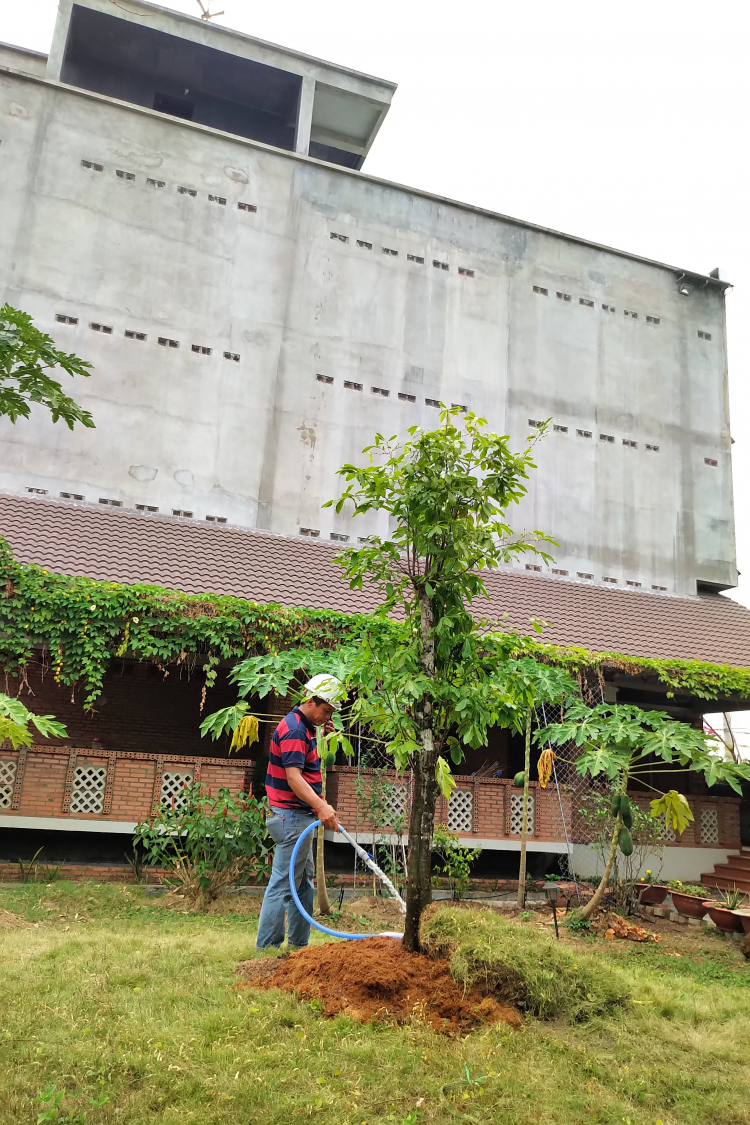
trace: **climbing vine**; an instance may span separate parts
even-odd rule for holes
[[[55,574],[37,565],[17,563],[7,542],[0,536],[0,671],[24,681],[29,665],[40,658],[50,665],[57,682],[80,692],[84,708],[95,706],[110,662],[119,655],[152,662],[165,669],[172,664],[201,669],[204,676],[204,692],[214,684],[220,661],[233,663],[251,656],[297,647],[325,650],[337,648],[366,631],[391,627],[383,617],[263,604],[226,595],[207,594],[189,595],[155,585],[118,583]],[[750,670],[689,660],[661,660],[533,642],[533,649],[540,661],[561,666],[576,675],[613,669],[632,675],[647,675],[659,680],[672,695],[679,692],[706,699],[750,698]]]
[[[38,565],[17,563],[6,541],[0,537],[0,668],[7,676],[25,678],[29,664],[40,657],[50,665],[56,681],[81,691],[83,706],[89,709],[101,693],[104,676],[113,657],[125,655],[165,667],[171,664],[202,668],[208,689],[215,683],[217,663],[297,646],[325,649],[333,648],[362,628],[366,618],[325,610],[293,609],[215,594],[188,595],[153,585],[139,584],[129,585],[51,573]]]

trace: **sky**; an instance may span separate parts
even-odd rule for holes
[[[705,274],[717,266],[733,287],[727,295],[731,419],[738,559],[741,585],[729,595],[750,607],[750,387],[746,378],[750,356],[750,250],[747,141],[750,77],[747,54],[750,7],[746,0],[608,0],[533,0],[467,0],[449,5],[439,0],[383,0],[371,5],[342,0],[287,0],[261,4],[246,0],[212,0],[211,11],[225,10],[216,23],[399,83],[393,104],[364,167],[366,172]],[[55,20],[57,0],[0,0],[0,40],[48,52]],[[172,0],[163,6],[199,16],[198,0]],[[750,733],[750,713],[739,721]]]

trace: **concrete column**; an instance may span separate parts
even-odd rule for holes
[[[63,59],[68,37],[73,0],[59,0],[57,16],[47,66],[46,77],[56,81],[60,80]]]
[[[315,79],[308,77],[303,77],[299,103],[295,144],[295,151],[299,153],[308,154],[309,150],[315,88]]]

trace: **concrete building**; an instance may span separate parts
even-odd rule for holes
[[[62,0],[49,59],[8,46],[0,49],[0,294],[25,310],[63,347],[93,362],[94,374],[72,392],[94,415],[96,430],[69,433],[40,412],[27,424],[0,423],[0,489],[282,533],[343,540],[384,529],[319,507],[337,492],[336,468],[357,457],[376,431],[405,434],[407,426],[435,424],[440,401],[477,411],[519,447],[540,420],[552,418],[528,495],[514,519],[517,528],[540,528],[558,539],[554,577],[683,596],[736,584],[723,282],[553,231],[372,177],[359,170],[392,101],[395,85],[136,0]]]

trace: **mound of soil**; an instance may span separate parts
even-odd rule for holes
[[[11,912],[4,910],[0,910],[0,930],[14,930],[28,928],[32,928],[34,924],[21,919]]]
[[[386,925],[395,931],[402,932],[404,927],[404,916],[397,901],[394,899],[371,896],[367,896],[356,900],[347,905],[348,910],[359,916],[375,923]]]
[[[344,1014],[361,1021],[382,1020],[400,1022],[418,1019],[443,1032],[467,1031],[480,1025],[502,1021],[513,1027],[522,1027],[522,1019],[516,1009],[504,1006],[476,991],[465,993],[453,979],[447,962],[406,952],[398,939],[376,937],[357,941],[345,941],[309,947],[293,953],[285,959],[265,958],[242,962],[237,971],[255,988],[276,988],[294,993],[301,999],[322,1001],[326,1017]]]
[[[221,894],[203,909],[201,903],[199,893],[191,894],[178,889],[170,891],[157,899],[150,900],[148,907],[156,904],[164,908],[186,913],[202,912],[210,916],[217,915],[234,914],[246,916],[250,918],[257,917],[260,911],[260,897],[238,893],[232,894]]]

